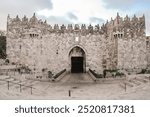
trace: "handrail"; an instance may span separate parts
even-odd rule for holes
[[[20,83],[16,83],[15,82],[3,79],[0,79],[0,81],[10,82],[10,83],[23,86],[28,88],[32,88],[31,87],[34,89],[36,88],[32,87],[32,85],[29,86],[22,84],[21,85],[21,81],[18,80]]]
[[[90,68],[88,72],[92,79],[92,80],[96,82],[97,80],[97,79],[93,73],[91,72],[92,70]]]
[[[9,91],[10,87],[10,83],[12,83],[14,85],[18,85],[20,89],[20,92],[22,92],[22,87],[26,88],[30,88],[31,90],[31,96],[33,93],[33,89],[37,89],[35,88],[31,85],[32,86],[29,86],[22,84],[20,80],[18,80],[19,82],[18,83],[11,81],[3,79],[0,79],[0,81],[3,81],[7,83],[8,85],[7,84],[8,88]]]
[[[65,69],[59,72],[55,75],[53,77],[55,80],[57,78],[67,70]]]
[[[58,81],[65,76],[66,72],[66,69],[63,70],[59,72],[55,75],[52,77],[52,81]]]

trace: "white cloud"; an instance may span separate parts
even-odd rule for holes
[[[45,1],[41,0],[32,0],[28,1],[22,0],[4,0],[4,1],[0,3],[0,10],[1,12],[5,12],[6,14],[6,11],[8,15],[8,13],[12,14],[10,13],[17,13],[19,14],[24,13],[22,14],[27,13],[34,12],[41,9],[47,8],[52,9],[53,6],[51,0],[43,0]]]
[[[36,12],[39,18],[46,19],[50,25],[51,24],[58,23],[58,24],[77,23],[82,24],[80,23],[91,24],[96,23],[100,23],[100,24],[108,19],[109,21],[113,16],[113,20],[116,16],[117,12],[119,12],[121,16],[123,16],[124,17],[127,13],[130,17],[134,14],[140,14],[140,16],[144,13],[146,17],[146,21],[147,33],[149,33],[150,35],[150,28],[149,30],[150,24],[149,20],[150,18],[150,14],[149,16],[150,8],[150,0],[99,0],[32,0],[28,1],[22,0],[4,0],[4,1],[0,3],[0,18],[1,22],[0,23],[0,29],[6,29],[6,19],[8,14],[9,14],[14,17],[18,14],[20,16],[27,15],[29,18],[35,12]]]
[[[6,30],[6,19],[8,14],[10,14],[11,17],[15,17],[17,15],[21,16],[21,17],[25,15],[29,16],[34,15],[32,14],[38,10],[46,8],[51,9],[53,8],[53,4],[52,4],[51,0],[29,0],[31,1],[27,0],[3,0],[5,1],[1,1],[0,4],[0,29],[5,30]]]
[[[40,16],[46,16],[44,17],[48,18],[52,16],[59,17],[64,17],[64,18],[66,17],[68,12],[70,12],[75,15],[78,19],[77,19],[76,23],[80,22],[81,23],[90,23],[90,22],[89,18],[92,17],[97,17],[105,19],[105,20],[109,18],[110,20],[110,17],[114,15],[116,16],[116,12],[112,12],[111,10],[107,10],[107,12],[106,14],[106,10],[103,6],[103,4],[102,0],[52,0],[53,5],[53,9],[45,9],[37,11],[37,14]]]
[[[119,9],[128,10],[128,8],[132,8],[135,2],[136,1],[138,0],[103,0],[105,4],[104,3],[104,7],[108,8],[109,9]]]

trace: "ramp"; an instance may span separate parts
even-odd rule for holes
[[[62,78],[60,82],[62,82],[67,83],[65,82],[70,83],[86,83],[93,82],[93,81],[89,74],[85,73],[70,73],[72,74],[68,74],[63,78]]]

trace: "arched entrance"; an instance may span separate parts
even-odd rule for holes
[[[71,73],[82,73],[86,71],[86,60],[85,56],[86,58],[84,50],[80,47],[76,46],[73,48],[72,48],[69,54],[71,69]]]

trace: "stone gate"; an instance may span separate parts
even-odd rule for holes
[[[145,16],[139,17],[138,19],[135,15],[132,19],[127,16],[124,18],[120,17],[117,13],[117,17],[106,23],[101,26],[98,24],[94,26],[90,25],[88,26],[84,24],[80,25],[76,24],[69,24],[68,26],[55,24],[53,27],[45,21],[38,20],[34,13],[33,17],[29,18],[25,16],[21,19],[17,15],[15,19],[8,16],[7,21],[7,58],[12,62],[17,64],[21,64],[27,66],[32,70],[39,71],[39,73],[43,69],[47,69],[55,73],[64,69],[67,69],[68,72],[86,72],[89,68],[94,70],[99,73],[103,73],[103,69],[141,69],[146,68],[148,64],[147,55],[147,50],[145,28]],[[77,66],[79,69],[75,69]]]

